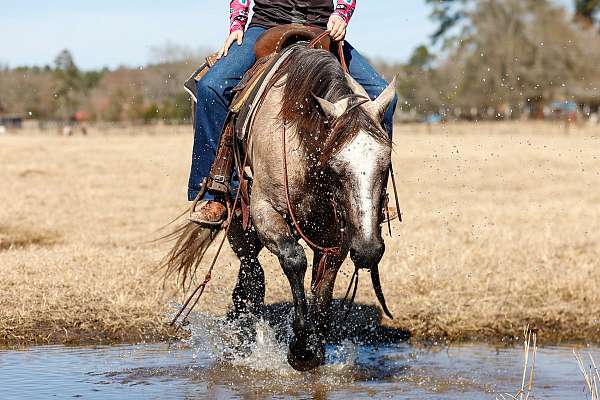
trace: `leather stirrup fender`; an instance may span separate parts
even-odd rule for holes
[[[234,151],[233,147],[234,143],[234,130],[231,118],[228,118],[222,133],[220,139],[215,160],[212,166],[208,182],[208,191],[212,194],[229,194],[231,190],[231,178],[234,160]]]

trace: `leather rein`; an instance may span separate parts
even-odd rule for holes
[[[285,195],[288,212],[297,233],[315,253],[318,252],[322,253],[319,263],[315,280],[312,285],[313,291],[319,288],[324,276],[326,263],[329,256],[337,256],[341,255],[341,246],[328,247],[324,247],[317,244],[312,241],[308,237],[303,231],[295,215],[292,203],[290,198],[289,179],[287,163],[286,129],[286,124],[284,120],[281,137],[284,178]],[[340,243],[343,243],[343,230],[340,239]],[[334,211],[337,220],[337,213],[334,209]]]
[[[325,247],[316,244],[304,233],[295,215],[292,203],[290,197],[289,180],[287,162],[286,133],[286,121],[283,121],[282,134],[281,133],[283,167],[284,175],[284,183],[287,209],[291,220],[297,233],[313,251],[323,253],[319,263],[315,280],[312,285],[313,291],[318,289],[322,282],[328,257],[341,255],[341,246]],[[344,72],[349,74],[349,70],[345,59],[344,50],[344,42],[338,42],[338,58]],[[402,221],[400,208],[392,165],[390,164],[389,171],[391,176],[399,219]],[[354,288],[352,296],[352,302],[356,294],[358,283],[358,270],[355,270],[346,294],[345,299],[347,299],[351,288],[354,283]],[[331,32],[325,31],[313,39],[307,46],[309,48],[316,48],[317,44]],[[390,235],[392,235],[388,202],[389,197],[386,193],[385,209],[387,216],[387,222]],[[358,94],[357,97],[363,100],[354,104],[352,108],[358,107],[371,100],[368,98],[364,98]],[[337,210],[335,210],[335,204],[333,202],[337,225],[339,225],[337,218]],[[340,239],[340,246],[343,242],[343,230]]]
[[[345,73],[350,73],[345,59],[344,50],[344,42],[342,41],[337,44],[338,55],[337,55],[340,63]],[[307,48],[311,48],[313,49],[317,47],[321,40],[322,40],[330,34],[330,31],[326,30],[321,33],[314,38],[307,44]]]

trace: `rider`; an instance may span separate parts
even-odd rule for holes
[[[334,8],[333,0],[255,0],[254,13],[249,28],[245,30],[248,19],[251,0],[231,0],[230,5],[230,33],[218,55],[219,60],[197,84],[197,104],[195,134],[191,170],[188,187],[188,197],[190,201],[194,200],[197,196],[204,178],[209,176],[211,166],[215,158],[220,136],[228,113],[228,108],[232,99],[232,90],[241,80],[246,71],[252,67],[255,62],[254,46],[259,36],[268,29],[278,25],[293,23],[307,24],[329,30],[332,40],[339,42],[345,40],[347,27],[356,7],[356,0],[338,0]],[[355,80],[362,85],[373,100],[381,94],[388,84],[358,51],[346,42],[344,48],[345,56],[350,73]],[[224,221],[227,213],[224,199],[207,193],[205,197],[206,202],[192,213],[190,219],[195,222],[213,225]],[[392,136],[393,116],[396,106],[395,98],[386,112],[384,122],[390,137]]]

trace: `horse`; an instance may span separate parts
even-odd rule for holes
[[[289,344],[288,361],[295,370],[308,371],[325,363],[325,340],[331,321],[331,308],[334,286],[339,269],[348,254],[357,269],[369,269],[376,295],[385,313],[391,317],[381,288],[378,266],[385,250],[381,229],[386,186],[391,161],[392,143],[383,126],[383,114],[395,96],[395,79],[376,100],[369,99],[366,91],[343,70],[339,62],[330,52],[299,46],[278,69],[259,109],[249,133],[240,145],[253,176],[249,209],[251,226],[245,229],[242,216],[232,216],[227,236],[231,246],[240,261],[238,280],[233,292],[231,316],[258,314],[264,304],[265,276],[258,259],[259,252],[265,247],[277,257],[291,288],[294,314],[292,326],[293,336]],[[166,259],[167,273],[181,273],[184,282],[194,272],[215,234],[207,234],[207,229],[190,222],[177,231],[178,240]],[[298,241],[304,239],[314,251],[311,288],[312,300],[307,300],[304,283],[308,265],[305,250]]]

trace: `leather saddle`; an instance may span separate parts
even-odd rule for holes
[[[309,42],[323,33],[323,30],[317,27],[297,24],[290,24],[277,26],[266,31],[257,41],[255,45],[255,52],[257,59],[279,52],[293,44],[303,41]],[[315,44],[315,48],[327,49],[331,50],[331,40],[329,35],[323,37]]]

